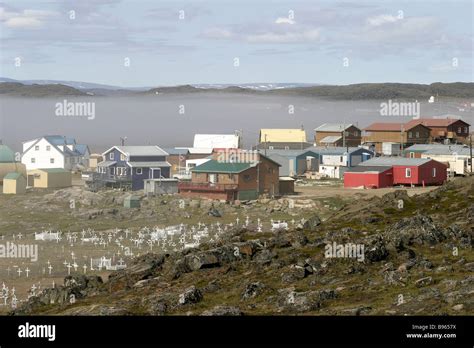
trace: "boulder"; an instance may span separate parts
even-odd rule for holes
[[[321,219],[316,215],[314,215],[309,218],[309,219],[305,221],[303,225],[303,229],[309,230],[314,232],[321,223]]]
[[[200,302],[203,298],[201,291],[194,286],[190,286],[192,287],[187,288],[183,293],[179,294],[178,303],[181,305],[192,304]]]

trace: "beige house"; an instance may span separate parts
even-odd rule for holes
[[[94,153],[89,156],[89,166],[88,164],[89,169],[95,171],[98,166],[98,163],[102,162],[104,160],[102,155]]]
[[[3,179],[3,193],[6,194],[24,194],[26,191],[26,178],[20,173],[14,172],[12,173],[8,173]]]
[[[72,186],[72,174],[68,171],[61,168],[48,168],[46,169],[39,169],[28,171],[28,185],[37,188],[61,188],[68,187]]]

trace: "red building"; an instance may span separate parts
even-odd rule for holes
[[[393,186],[393,171],[392,167],[367,167],[357,166],[352,168],[344,173],[344,187],[349,187],[380,188]]]
[[[441,185],[447,180],[447,165],[430,159],[421,159],[397,157],[377,157],[361,163],[344,174],[344,187],[357,187],[376,188],[389,187],[395,185]]]

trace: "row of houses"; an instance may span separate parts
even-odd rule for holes
[[[382,153],[382,143],[394,143],[406,147],[414,144],[443,143],[465,143],[469,135],[470,125],[462,119],[448,115],[435,118],[423,118],[413,119],[405,123],[382,122],[373,123],[363,129],[354,124],[338,123],[325,123],[314,129],[314,142],[307,141],[305,129],[264,129],[260,130],[259,143],[255,148],[271,150],[277,149],[290,150],[300,150],[314,146],[337,147],[357,147],[361,145],[372,145],[377,153]]]
[[[454,174],[463,174],[473,159],[467,148],[461,145],[426,144],[443,136],[459,140],[468,136],[469,124],[459,119],[431,120],[419,119],[403,124],[374,124],[364,129],[365,134],[354,124],[324,124],[316,128],[314,143],[307,141],[305,129],[261,129],[258,144],[251,150],[243,150],[241,134],[196,134],[192,147],[162,148],[156,145],[142,146],[113,146],[101,154],[91,154],[88,146],[77,142],[74,138],[57,135],[47,135],[23,143],[21,163],[25,170],[7,170],[7,172],[20,173],[26,180],[26,185],[40,187],[63,187],[71,184],[70,171],[88,172],[84,175],[88,187],[93,190],[109,187],[137,190],[146,189],[155,192],[174,192],[179,190],[183,195],[205,195],[229,200],[242,199],[252,199],[262,194],[273,196],[291,192],[292,181],[299,176],[310,174],[317,177],[346,178],[345,173],[349,173],[348,177],[367,171],[362,168],[377,156],[376,146],[366,146],[370,140],[374,144],[394,144],[389,153],[412,159],[434,159],[443,164]],[[396,151],[396,137],[404,150]],[[20,180],[16,175],[10,175],[8,180]],[[387,166],[375,165],[380,170]],[[424,184],[430,184],[430,180],[424,180]],[[14,166],[19,165],[16,159]]]

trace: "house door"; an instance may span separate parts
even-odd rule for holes
[[[150,168],[149,177],[151,179],[156,178],[160,178],[161,176],[161,168]]]

